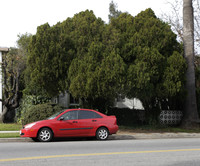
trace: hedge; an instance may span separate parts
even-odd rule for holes
[[[57,105],[53,105],[49,103],[46,103],[44,104],[33,105],[30,109],[29,108],[26,112],[24,116],[23,123],[24,124],[25,124],[41,120],[43,120],[49,117],[57,112],[62,110],[62,107],[61,107]]]
[[[118,125],[132,126],[135,125],[143,124],[145,119],[145,114],[144,110],[139,110],[124,108],[109,108],[108,113],[107,111],[107,115],[114,115],[116,116]]]

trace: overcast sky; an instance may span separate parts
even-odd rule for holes
[[[27,32],[32,34],[36,33],[37,26],[41,25],[48,22],[51,26],[55,24],[60,21],[60,22],[64,21],[67,17],[73,17],[74,14],[78,13],[87,9],[92,10],[96,16],[102,18],[106,22],[108,22],[109,6],[110,0],[0,0],[0,22],[1,20],[0,27],[0,47],[11,47],[16,46],[17,34],[23,34]],[[143,10],[149,8],[153,9],[157,16],[159,16],[164,12],[169,12],[170,5],[166,2],[175,1],[173,0],[113,0],[118,5],[118,9],[123,12],[127,12],[134,16]]]

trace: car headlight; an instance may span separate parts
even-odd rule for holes
[[[26,124],[25,129],[33,127],[36,123],[32,123],[27,125]]]

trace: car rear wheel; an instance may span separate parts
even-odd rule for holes
[[[99,140],[106,140],[108,138],[109,134],[108,129],[104,127],[102,127],[98,129],[96,133],[96,138]]]
[[[44,142],[48,142],[52,140],[53,136],[53,135],[52,131],[48,128],[44,128],[40,129],[40,131],[38,133],[38,137],[37,137],[39,141]]]

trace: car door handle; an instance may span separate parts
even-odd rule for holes
[[[98,120],[92,120],[92,122],[96,122]]]
[[[79,123],[77,121],[73,121],[73,123]]]

